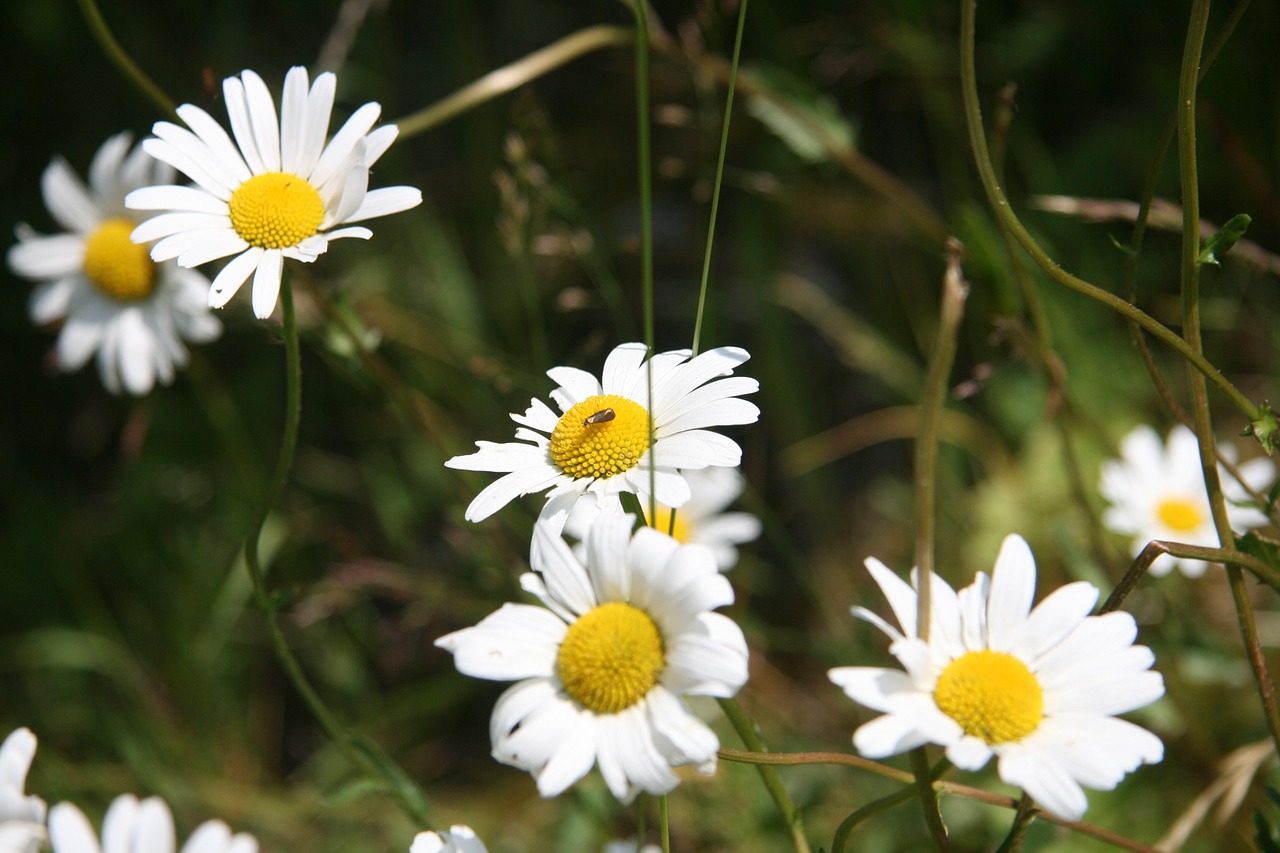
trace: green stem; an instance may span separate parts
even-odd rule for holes
[[[650,142],[649,46],[649,31],[647,15],[647,0],[633,0],[633,8],[636,18],[636,27],[634,32],[635,50],[638,170],[638,183],[641,212],[641,274],[643,326],[644,341],[648,349],[647,374],[648,411],[653,412],[653,385],[652,360],[655,350],[653,275],[651,161]],[[651,454],[649,470],[649,517],[651,525],[656,522],[657,514],[656,488],[656,462]],[[648,422],[650,448],[656,441],[654,420],[651,416]]]
[[[398,138],[402,140],[420,134],[494,98],[507,93],[583,55],[603,48],[624,46],[631,42],[632,34],[627,28],[600,25],[586,28],[563,38],[510,64],[494,70],[442,99],[395,122],[399,130]]]
[[[771,761],[754,762],[763,782],[788,827],[795,853],[810,853],[810,847],[804,832],[802,815],[792,802],[773,767]],[[721,698],[718,702],[740,738],[751,752],[747,753],[722,749],[719,754],[728,760],[738,760],[741,755],[768,754],[753,722],[735,698]]]
[[[974,62],[976,0],[961,0],[960,72],[968,135],[978,171],[993,211],[1035,263],[1055,281],[1097,302],[1137,324],[1180,354],[1209,380],[1213,382],[1250,421],[1259,420],[1262,411],[1246,397],[1207,360],[1180,336],[1127,301],[1062,269],[1039,245],[1014,213],[995,176],[983,129]]]
[[[301,413],[301,378],[300,347],[290,281],[286,275],[281,282],[282,331],[286,353],[286,406],[283,436],[275,470],[263,498],[262,505],[246,537],[244,548],[245,563],[252,583],[256,602],[262,613],[272,649],[291,682],[325,732],[350,762],[386,778],[396,792],[409,815],[421,825],[429,825],[424,799],[408,779],[369,743],[352,737],[346,731],[307,678],[279,626],[277,604],[267,591],[259,556],[259,542],[266,520],[277,504],[284,489],[296,450]]]
[[[1101,609],[1102,614],[1118,609],[1154,561],[1163,554],[1169,554],[1175,557],[1221,563],[1227,566],[1249,571],[1261,582],[1280,592],[1280,571],[1251,555],[1229,548],[1216,548],[1159,540],[1153,540],[1146,545],[1132,563]]]
[[[927,642],[929,638],[932,578],[934,571],[936,484],[939,429],[957,344],[958,331],[967,294],[960,267],[963,248],[957,239],[948,241],[946,272],[944,276],[936,339],[929,362],[919,412],[919,422],[914,455],[914,478],[915,563],[918,572],[917,637]]]
[[[914,787],[921,802],[926,822],[935,847],[941,853],[947,853],[951,850],[947,829],[941,815],[936,789],[931,783],[931,771],[925,746],[910,750],[909,758],[915,781]]]
[[[669,813],[668,794],[662,794],[659,800],[660,832],[662,853],[671,853],[669,825]],[[640,847],[639,839],[636,846]]]
[[[726,761],[748,764],[775,766],[828,765],[847,766],[870,771],[913,787],[916,783],[915,776],[911,773],[846,753],[809,752],[805,753],[783,753],[749,752],[722,748],[718,752],[719,758]],[[1091,837],[1120,848],[1141,853],[1160,853],[1157,849],[1117,834],[1104,828],[1084,822],[1070,821],[1046,811],[1038,811],[1037,818]],[[934,780],[933,786],[938,793],[1004,808],[1016,809],[1020,800],[958,783]],[[948,767],[944,761],[933,771],[935,776]]]
[[[715,177],[712,194],[710,216],[691,352],[695,355],[699,352],[702,326],[707,296],[713,245],[724,172],[731,116],[738,73],[748,0],[741,0],[734,46],[727,87],[726,101]]]
[[[177,120],[176,103],[155,83],[148,77],[123,49],[110,30],[97,5],[96,0],[79,0],[81,11],[93,35],[108,58],[134,86],[137,90],[147,98],[163,113]]]
[[[852,813],[844,819],[838,827],[833,839],[832,853],[843,853],[849,835],[858,824],[883,811],[891,809],[916,797],[915,787],[907,787],[895,793],[870,802]]]
[[[1196,107],[1201,55],[1210,7],[1210,0],[1194,0],[1182,61],[1178,98],[1179,170],[1182,196],[1183,228],[1181,252],[1181,275],[1184,334],[1189,345],[1198,353],[1202,351],[1199,305],[1199,255],[1200,251],[1198,177],[1196,141]],[[1243,572],[1238,566],[1227,565],[1227,577],[1237,611],[1239,625],[1272,738],[1280,750],[1280,705],[1267,669]],[[1220,544],[1225,548],[1235,543],[1219,478],[1216,449],[1204,377],[1189,369],[1196,432],[1199,442],[1203,477],[1208,493],[1212,515]]]

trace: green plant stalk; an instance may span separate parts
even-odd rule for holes
[[[766,761],[743,761],[743,763],[754,763],[766,789],[774,801],[789,830],[794,850],[798,853],[810,853],[810,847],[804,831],[802,815],[792,802],[772,765],[785,762]],[[751,752],[720,749],[719,756],[728,760],[743,760],[740,756],[763,755],[774,755],[767,752],[753,722],[735,698],[719,698],[718,702],[744,744]]]
[[[1014,213],[995,176],[983,130],[981,109],[978,97],[974,59],[976,0],[961,0],[960,73],[967,129],[977,169],[993,211],[1036,264],[1055,281],[1095,301],[1137,324],[1177,352],[1223,392],[1233,404],[1251,421],[1259,420],[1262,411],[1183,338],[1129,302],[1064,270],[1039,245]]]
[[[692,355],[698,355],[708,288],[714,238],[723,179],[732,110],[740,62],[741,50],[748,0],[741,0],[737,24],[733,54],[730,67],[721,137],[711,201],[710,215],[692,345]]]
[[[931,783],[931,773],[926,748],[922,746],[909,751],[909,759],[914,779],[913,787],[921,803],[926,823],[935,848],[941,853],[948,853],[951,849],[947,829],[941,815],[937,789]]]
[[[792,766],[825,765],[846,766],[867,770],[914,787],[916,777],[911,773],[846,753],[809,752],[803,753],[775,753],[735,750],[722,748],[717,752],[721,760],[739,763],[774,766]],[[1141,853],[1161,853],[1157,849],[1120,835],[1102,827],[1080,821],[1070,821],[1048,812],[1038,810],[1036,818],[1099,840],[1116,847]],[[945,781],[933,781],[933,786],[938,793],[1005,808],[1016,809],[1020,800],[969,786]]]
[[[1280,593],[1280,572],[1253,556],[1230,548],[1214,548],[1154,539],[1147,544],[1134,560],[1099,612],[1104,613],[1118,609],[1141,577],[1155,560],[1164,553],[1177,557],[1220,563],[1249,571],[1261,582]]]
[[[908,787],[892,794],[875,800],[858,809],[845,818],[837,828],[832,842],[832,853],[844,853],[845,845],[849,836],[858,824],[880,812],[889,810],[916,797],[916,793],[913,787]]]
[[[599,25],[580,30],[503,67],[494,70],[431,105],[395,121],[401,140],[415,136],[538,78],[585,54],[605,48],[626,46],[634,36],[628,28]]]
[[[176,104],[156,83],[149,78],[124,50],[107,25],[95,0],[78,0],[81,11],[94,37],[108,58],[134,87],[168,117],[177,119]]]
[[[1181,252],[1181,280],[1184,334],[1189,345],[1198,353],[1202,351],[1199,306],[1199,256],[1200,252],[1198,179],[1196,141],[1196,107],[1200,59],[1206,30],[1210,0],[1194,0],[1182,60],[1178,98],[1178,126],[1179,170],[1182,196],[1183,228]],[[1238,566],[1227,564],[1226,571],[1243,639],[1272,738],[1280,751],[1280,704],[1267,669],[1243,572]],[[1204,377],[1189,368],[1189,382],[1192,393],[1195,429],[1199,441],[1202,472],[1219,541],[1224,548],[1234,543],[1218,473],[1216,448]]]
[[[663,853],[671,853],[669,825],[669,813],[668,794],[663,794],[659,799],[660,827],[661,848]],[[642,839],[638,838],[637,847],[641,846]]]
[[[263,497],[262,505],[246,537],[244,548],[245,563],[253,586],[255,599],[262,613],[272,649],[291,682],[325,732],[350,762],[386,779],[397,794],[409,816],[423,826],[429,825],[424,799],[401,772],[389,772],[390,760],[374,761],[370,754],[379,755],[371,744],[359,743],[348,734],[307,678],[279,626],[276,604],[267,591],[258,553],[260,536],[266,520],[280,499],[291,468],[296,449],[301,413],[301,379],[300,346],[289,276],[283,276],[279,296],[282,309],[282,330],[286,353],[286,404],[284,430],[275,470]]]

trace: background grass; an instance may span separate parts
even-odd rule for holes
[[[1057,388],[1041,363],[1011,259],[987,210],[967,151],[956,77],[957,7],[936,1],[753,3],[744,44],[744,82],[733,121],[704,345],[745,345],[761,384],[759,425],[736,430],[751,487],[742,504],[764,518],[766,534],[732,573],[753,674],[741,697],[774,749],[842,750],[866,716],[824,678],[831,665],[888,663],[883,637],[847,616],[852,603],[884,609],[860,564],[870,553],[903,570],[910,563],[910,442],[869,431],[866,415],[915,404],[931,342],[943,262],[937,239],[775,118],[760,92],[814,116],[920,197],[970,250],[964,270],[972,285],[949,406],[960,432],[942,454],[938,570],[956,585],[990,565],[1002,535],[1017,530],[1032,542],[1043,592],[1076,577],[1110,588],[1128,564],[1125,544],[1097,530],[1096,465],[1134,423],[1169,424],[1118,318],[1034,275],[1067,377]],[[422,186],[422,208],[375,224],[370,244],[340,243],[312,268],[293,267],[304,339],[304,415],[295,475],[264,537],[289,639],[338,715],[380,743],[429,792],[438,824],[471,823],[496,851],[589,850],[635,827],[593,776],[556,802],[538,800],[530,777],[488,759],[487,716],[503,686],[462,678],[432,640],[516,599],[537,499],[530,498],[475,526],[461,511],[489,477],[441,467],[477,439],[509,440],[508,414],[551,389],[542,371],[559,363],[596,370],[613,344],[638,337],[640,311],[632,54],[626,49],[597,52],[390,150],[373,182]],[[0,297],[0,729],[29,724],[42,739],[28,789],[99,812],[120,791],[162,794],[174,807],[182,834],[211,815],[258,834],[267,850],[405,850],[415,830],[390,800],[355,783],[270,656],[237,552],[278,441],[283,405],[283,347],[239,298],[221,314],[227,330],[173,386],[138,401],[110,397],[92,369],[60,376],[47,356],[54,337],[26,319],[28,284],[4,274]],[[979,73],[989,122],[1000,85],[1018,83],[1005,166],[1013,205],[1066,268],[1115,290],[1128,226],[1088,224],[1028,209],[1033,192],[1135,199],[1175,99],[1187,4],[1072,2],[983,3],[979,11]],[[1168,697],[1135,717],[1166,740],[1166,761],[1129,777],[1114,795],[1092,794],[1088,819],[1151,842],[1217,777],[1224,754],[1266,736],[1222,575],[1144,583],[1129,604],[1168,684]],[[103,138],[126,127],[143,136],[157,115],[107,64],[72,3],[14,0],[0,7],[8,48],[1,53],[0,221],[53,229],[38,193],[38,174],[57,152],[82,173]],[[657,3],[669,47],[653,55],[657,346],[689,345],[723,99],[714,61],[730,54],[736,6]],[[340,111],[377,99],[390,121],[584,25],[630,22],[620,4],[439,1],[375,3],[341,70]],[[102,11],[125,47],[173,97],[223,114],[217,82],[248,66],[276,88],[290,64],[313,64],[339,11],[335,0],[275,0],[267,5],[107,0]],[[1214,222],[1250,212],[1252,240],[1279,246],[1280,12],[1256,3],[1202,87],[1201,212]],[[1233,258],[1204,276],[1206,353],[1254,399],[1274,396],[1279,302],[1275,278]],[[688,780],[671,799],[678,850],[784,850],[779,822],[750,768],[725,765],[714,782]],[[894,786],[844,768],[783,769],[817,846],[845,815]],[[1177,326],[1177,239],[1154,233],[1142,260],[1139,304]],[[853,838],[861,850],[920,850],[927,838],[914,803],[872,821]],[[1009,819],[1004,811],[946,801],[958,849],[991,849]],[[1262,799],[1256,785],[1224,827],[1197,831],[1186,850],[1241,849]],[[1036,826],[1030,849],[1093,850],[1096,844]],[[1258,593],[1264,643],[1280,641],[1269,593]],[[1224,440],[1244,424],[1224,406],[1215,419]],[[1177,170],[1167,165],[1159,195],[1177,202]],[[1175,389],[1183,385],[1181,365],[1157,352]]]

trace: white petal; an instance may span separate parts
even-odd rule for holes
[[[344,173],[357,146],[377,120],[381,110],[380,104],[370,102],[363,105],[350,117],[328,143],[308,179],[317,189],[321,189],[338,175]]]
[[[283,257],[279,250],[268,249],[264,251],[255,271],[252,294],[252,303],[255,316],[260,319],[265,319],[270,317],[275,308],[281,284],[283,261]]]
[[[998,766],[1000,778],[1008,784],[1022,788],[1048,810],[1068,820],[1079,820],[1087,809],[1087,800],[1082,789],[1060,762],[1043,753],[1027,749],[1008,749],[1001,754]]]
[[[229,182],[229,178],[218,171],[218,161],[210,156],[202,160],[198,157],[164,139],[151,138],[143,141],[143,148],[151,156],[173,166],[199,185],[205,191],[224,201],[229,201],[237,184]]]
[[[244,85],[240,77],[234,76],[223,79],[224,99],[235,140],[251,172],[255,174],[261,174],[271,170],[265,166],[263,157],[259,152],[255,139]]]
[[[917,620],[917,593],[895,573],[874,557],[867,557],[864,563],[868,571],[879,586],[895,616],[905,636],[912,637],[917,636],[916,628]]]
[[[10,266],[17,275],[35,279],[50,279],[73,275],[81,271],[84,258],[84,238],[74,234],[61,234],[53,236],[36,238],[17,243],[9,249],[7,259]]]
[[[63,158],[56,156],[42,174],[41,187],[46,206],[55,219],[64,229],[85,234],[92,232],[101,223],[103,216],[89,195],[87,188]]]
[[[522,723],[525,718],[538,708],[552,701],[561,701],[556,698],[556,687],[549,677],[538,677],[523,680],[504,691],[495,704],[490,723],[490,731],[491,743],[495,744],[507,736]]]
[[[702,764],[715,758],[719,743],[715,733],[704,723],[694,715],[685,702],[660,685],[651,690],[644,702],[654,734],[655,744],[667,762],[675,766]]]
[[[972,772],[981,769],[992,757],[992,750],[984,741],[977,737],[965,735],[947,747],[946,754],[948,760],[958,768]]]
[[[1035,589],[1035,562],[1027,543],[1019,535],[1013,534],[1005,537],[995,563],[987,609],[987,626],[989,647],[996,651],[1013,651],[1013,644],[1020,634],[1030,612]]]
[[[232,260],[220,271],[211,284],[209,295],[209,307],[221,308],[231,299],[258,265],[266,251],[258,247],[251,247]]]
[[[663,383],[660,394],[655,392],[654,413],[663,413],[670,406],[699,386],[717,377],[727,375],[750,358],[746,350],[735,347],[719,347],[699,354],[675,371],[667,382]]]
[[[398,136],[398,127],[393,124],[387,124],[379,127],[370,132],[365,138],[366,151],[365,156],[366,165],[372,168]]]
[[[474,522],[482,521],[513,500],[524,495],[545,490],[560,481],[564,476],[559,470],[542,462],[537,466],[514,471],[498,479],[483,489],[469,504],[465,514],[466,520]]]
[[[305,68],[299,66],[291,67],[285,77],[282,98],[280,130],[281,168],[284,172],[304,176],[309,173],[300,169],[299,162],[306,131],[309,90],[308,75]]]
[[[233,192],[249,175],[242,159],[233,151],[226,157],[191,130],[169,122],[158,122],[152,127],[156,137],[169,145],[187,161],[206,173],[222,189]],[[169,161],[173,166],[186,171],[181,163]],[[215,141],[215,145],[221,146],[220,141]]]
[[[404,211],[420,205],[422,201],[422,195],[420,189],[404,186],[395,186],[375,189],[367,192],[358,208],[353,213],[338,221],[345,222],[357,222]]]
[[[630,553],[633,549],[632,542],[632,525],[636,517],[623,514],[616,515],[611,514],[599,516],[587,534],[585,542],[591,583],[596,601],[632,601],[632,571]],[[647,533],[635,547],[643,549]]]
[[[308,97],[306,109],[306,122],[302,135],[299,149],[295,162],[297,175],[310,178],[325,144],[336,88],[336,76],[330,72],[323,72],[313,81]]]
[[[607,785],[616,798],[625,803],[631,801],[638,788],[654,794],[669,792],[679,783],[654,743],[652,730],[643,701],[617,714],[600,716],[598,723],[597,740],[598,762]]]
[[[229,226],[229,207],[227,202],[197,187],[165,185],[147,187],[130,192],[126,197],[125,202],[130,209],[147,210],[170,210],[218,215],[226,217]]]
[[[248,113],[257,150],[266,171],[274,172],[280,170],[280,146],[279,123],[275,105],[270,93],[260,76],[250,70],[244,70],[241,75],[243,82]]]
[[[101,199],[110,200],[118,190],[117,176],[131,145],[132,135],[126,131],[112,135],[103,143],[93,157],[88,171],[89,187]]]
[[[1033,660],[1057,644],[1079,625],[1091,612],[1099,596],[1098,588],[1086,582],[1074,582],[1061,587],[1042,600],[1031,613],[1020,634],[1014,641],[1015,646],[1023,650]]]
[[[49,813],[49,831],[50,841],[55,853],[102,853],[97,836],[87,818],[73,803],[63,802],[54,806]]]
[[[547,375],[561,387],[552,392],[552,396],[564,411],[572,405],[603,393],[600,382],[590,373],[576,368],[568,367],[556,367],[547,371]]]
[[[637,390],[637,385],[647,388],[647,376],[640,370],[649,348],[643,343],[624,343],[614,348],[607,357],[602,370],[601,385],[604,393],[628,396]]]
[[[204,110],[188,103],[177,108],[178,115],[205,144],[227,172],[229,177],[236,182],[233,186],[249,179],[252,175],[241,153],[223,127]]]
[[[558,534],[551,532],[545,524],[540,523],[535,526],[534,537],[538,544],[534,551],[538,558],[531,566],[541,573],[548,593],[578,616],[585,614],[606,599],[597,599],[586,571],[578,562],[565,542]]]
[[[666,667],[661,680],[663,685],[680,695],[703,695],[724,698],[733,697],[747,680],[748,652],[745,640],[740,628],[730,619],[722,614],[705,612],[699,615],[695,625],[671,641],[666,654]]]
[[[141,244],[187,231],[208,230],[232,230],[230,219],[224,211],[221,215],[201,212],[180,212],[160,214],[149,219],[137,226],[130,235],[133,242]]]
[[[545,797],[557,796],[590,771],[596,760],[597,744],[597,717],[586,710],[580,710],[573,721],[572,736],[562,739],[537,777],[537,784],[540,794]]]
[[[537,677],[548,677],[553,673],[558,648],[567,630],[565,623],[551,612],[540,607],[507,603],[473,627],[454,632],[436,640],[436,645],[453,653],[458,671],[470,676],[492,680],[515,680]]]

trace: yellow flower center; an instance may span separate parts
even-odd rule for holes
[[[686,519],[687,513],[674,510],[662,504],[656,504],[656,523],[650,525],[655,529],[670,536],[679,542],[684,543],[689,542],[690,529]],[[642,507],[647,517],[649,513],[648,501],[641,500]],[[673,526],[672,521],[673,514],[675,519]]]
[[[579,617],[569,628],[558,652],[557,671],[568,695],[588,709],[601,714],[617,713],[637,703],[654,687],[665,664],[663,640],[657,626],[645,612],[625,602],[607,602]]]
[[[628,399],[617,395],[598,395],[574,405],[562,416],[552,433],[550,447],[552,461],[573,478],[607,478],[623,472],[635,466],[649,446],[649,418],[645,408]]]
[[[1020,660],[1006,653],[984,650],[967,653],[951,662],[939,677],[934,694],[937,707],[961,725],[966,734],[978,737],[990,745],[1019,740],[1035,730],[1043,717],[1043,693],[1034,675]]]
[[[1185,498],[1173,497],[1161,501],[1157,507],[1156,512],[1159,519],[1165,526],[1177,532],[1184,533],[1196,530],[1204,523],[1205,519],[1199,504]]]
[[[86,278],[103,293],[120,300],[139,300],[150,296],[153,290],[155,265],[150,259],[147,247],[133,243],[130,236],[137,224],[124,218],[113,218],[105,221],[86,239],[82,270]]]
[[[279,249],[298,245],[301,241],[317,232],[324,215],[323,202],[317,190],[306,180],[290,173],[272,172],[257,175],[243,182],[229,200],[230,217],[233,228],[242,239],[254,246],[269,249]]]

